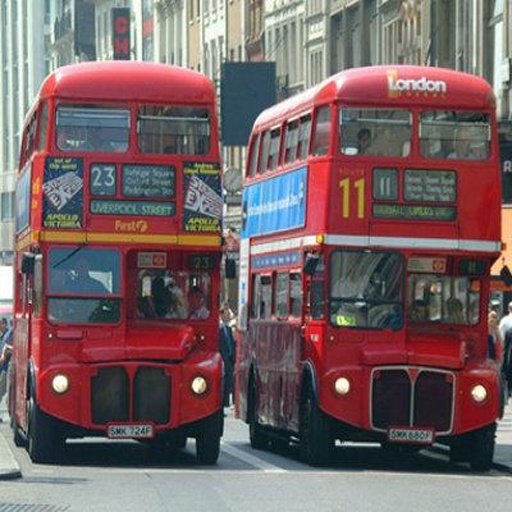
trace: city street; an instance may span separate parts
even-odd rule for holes
[[[293,449],[285,449],[281,452],[252,450],[249,445],[247,427],[229,413],[218,466],[213,467],[197,466],[194,455],[194,442],[189,440],[186,450],[173,460],[136,442],[107,442],[94,439],[68,444],[66,461],[58,466],[32,464],[25,450],[13,446],[5,414],[0,429],[20,466],[23,478],[1,482],[0,510],[33,510],[70,511],[79,510],[138,511],[142,510],[161,511],[167,510],[196,511],[286,511],[391,510],[398,512],[412,509],[429,511],[434,510],[466,511],[470,510],[503,511],[503,495],[509,490],[512,476],[495,468],[487,474],[473,474],[467,465],[450,465],[446,455],[437,451],[423,451],[418,456],[400,460],[385,456],[377,445],[348,445],[337,448],[335,463],[328,469],[313,469],[301,463]]]

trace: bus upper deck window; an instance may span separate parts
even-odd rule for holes
[[[298,141],[297,155],[300,160],[305,159],[308,154],[309,148],[310,139],[311,131],[311,117],[309,114],[300,119]]]
[[[75,151],[94,152],[125,152],[128,148],[130,120],[130,110],[95,106],[82,106],[66,105],[58,107],[57,112],[56,144],[58,149],[69,152]]]
[[[430,159],[441,159],[484,160],[489,157],[490,145],[490,123],[488,114],[479,112],[455,111],[427,111],[421,113],[419,126],[420,150],[422,157]]]
[[[151,153],[160,154],[164,153],[175,154],[200,155],[208,154],[210,150],[210,116],[207,108],[197,107],[148,106],[140,107],[138,114],[138,148],[143,153]]]
[[[341,153],[350,156],[364,155],[402,157],[408,156],[410,152],[412,131],[412,116],[410,111],[403,109],[342,108],[340,112],[339,121],[340,125]]]
[[[330,107],[322,107],[317,112],[315,117],[312,150],[312,154],[316,156],[327,154],[329,146],[330,132],[331,134],[330,125]]]

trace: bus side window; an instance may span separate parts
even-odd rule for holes
[[[288,272],[280,272],[275,275],[274,284],[274,305],[273,312],[275,316],[279,318],[283,318],[288,316],[289,285],[289,276]]]
[[[268,158],[267,169],[272,170],[276,169],[279,163],[280,146],[281,136],[280,138],[281,132],[280,126],[279,128],[273,129],[270,133],[270,146]]]
[[[268,160],[270,151],[270,132],[267,130],[260,136],[261,140],[260,158],[258,168],[258,173],[263,174],[267,169]]]
[[[299,160],[304,160],[307,156],[309,151],[309,147],[311,127],[311,117],[309,114],[300,119],[298,141],[297,152],[297,156]]]
[[[250,177],[255,176],[257,170],[259,151],[260,145],[259,143],[261,138],[259,135],[261,134],[254,134],[251,139],[250,146],[250,150],[248,174]]]
[[[297,272],[293,273],[290,273],[290,315],[294,317],[300,317],[302,313],[302,283],[301,274]]]
[[[34,278],[33,301],[33,312],[34,316],[39,317],[41,313],[41,309],[43,298],[43,285],[42,262],[42,256],[38,254],[35,258],[34,271]]]
[[[317,110],[315,118],[314,127],[313,143],[312,148],[312,153],[314,156],[318,156],[327,154],[329,147],[329,140],[331,131],[330,112],[330,108],[328,105]]]
[[[260,318],[260,311],[261,289],[261,279],[260,281],[261,276],[254,274],[252,277],[252,288],[251,305],[250,314],[251,318],[256,319]]]
[[[37,149],[42,150],[46,147],[48,132],[48,103],[45,101],[42,106],[40,115],[38,121],[38,140]]]
[[[272,277],[269,275],[261,275],[261,291],[260,314],[260,318],[264,319],[268,319],[271,317],[272,309]]]
[[[289,163],[294,162],[297,158],[298,137],[299,133],[299,123],[297,119],[288,123],[286,127],[285,143],[284,160],[285,163]]]

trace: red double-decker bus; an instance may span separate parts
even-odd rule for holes
[[[221,197],[218,127],[213,83],[201,74],[177,67],[139,62],[97,62],[62,67],[46,78],[24,124],[17,188],[13,378],[10,389],[10,408],[16,444],[26,443],[33,461],[48,462],[59,455],[66,439],[87,436],[139,439],[169,449],[183,448],[189,436],[196,439],[197,460],[208,465],[217,462],[223,426],[221,401],[222,365],[218,347],[218,302],[219,288]]]
[[[314,466],[328,463],[336,441],[373,441],[399,453],[438,443],[449,445],[452,460],[467,461],[477,470],[489,469],[493,457],[496,422],[502,413],[504,392],[499,375],[499,365],[488,345],[487,310],[490,268],[500,251],[500,174],[494,97],[491,87],[481,78],[445,69],[408,66],[382,66],[344,71],[314,87],[262,112],[255,122],[250,140],[243,196],[243,229],[240,249],[239,322],[240,334],[237,367],[236,414],[249,424],[251,445],[260,449],[275,436],[298,443],[304,459]]]

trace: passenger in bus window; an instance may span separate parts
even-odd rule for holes
[[[423,300],[414,300],[412,304],[411,309],[409,313],[409,318],[413,321],[417,322],[428,321],[429,319],[428,304]]]
[[[57,129],[57,147],[61,150],[69,150],[73,149],[73,144],[74,136],[70,127],[68,126],[58,126]]]
[[[163,277],[157,276],[152,280],[151,292],[155,315],[160,318],[166,317],[170,309],[171,299],[169,291],[165,284]]]
[[[367,128],[363,128],[358,131],[357,137],[358,154],[363,154],[367,153],[371,145],[372,140],[371,135],[371,131]]]
[[[191,290],[189,294],[189,309],[190,307],[189,318],[192,319],[207,319],[210,313],[206,305],[206,299],[203,291],[198,286],[194,286]]]
[[[188,306],[187,301],[185,295],[183,291],[176,282],[173,277],[171,277],[167,286],[169,292],[170,300],[170,305],[168,314],[166,318],[174,318],[183,319],[187,318],[188,314]]]
[[[74,268],[73,277],[70,283],[69,289],[73,291],[94,294],[105,295],[109,293],[106,287],[98,280],[90,276],[90,271],[88,262],[84,257],[80,257],[77,261]]]
[[[453,323],[464,323],[464,317],[463,306],[461,301],[455,297],[450,297],[446,302],[445,306],[446,306],[447,321]]]

